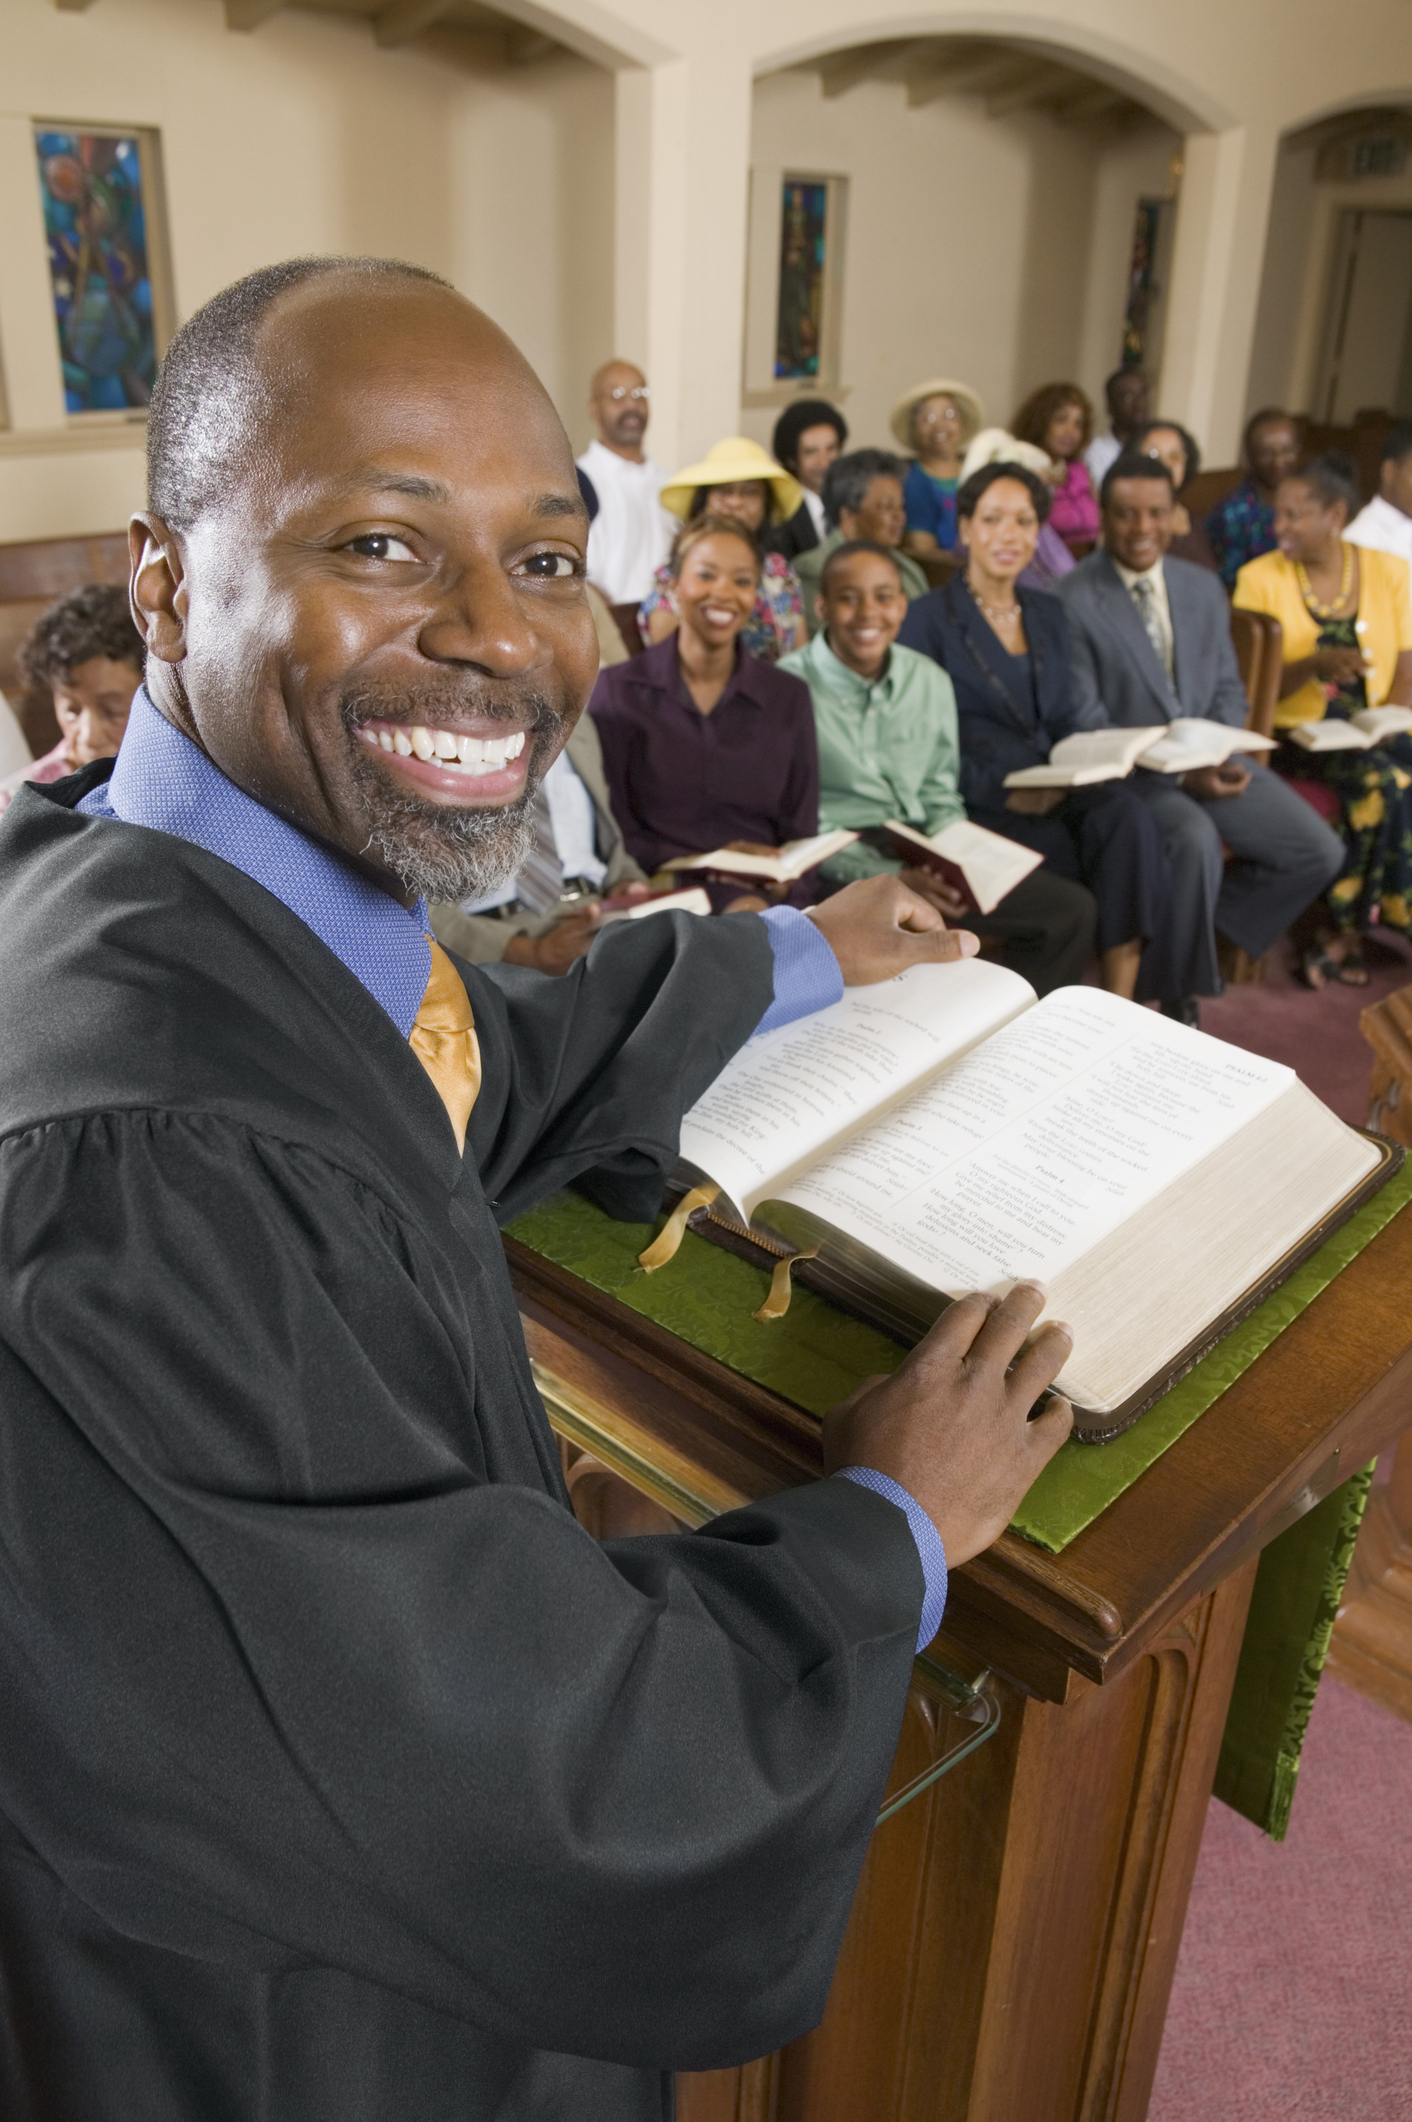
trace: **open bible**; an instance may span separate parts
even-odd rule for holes
[[[971,912],[983,915],[991,911],[1027,876],[1043,862],[1042,854],[967,820],[955,821],[928,838],[900,821],[893,820],[861,836],[905,865],[926,869],[959,892]]]
[[[1412,730],[1412,709],[1392,706],[1358,711],[1351,718],[1331,717],[1285,729],[1281,734],[1290,741],[1311,752],[1346,749],[1369,749],[1392,737]]]
[[[1135,769],[1175,775],[1222,763],[1235,754],[1274,750],[1276,741],[1257,733],[1220,724],[1205,718],[1177,717],[1168,725],[1143,728],[1111,728],[1078,732],[1055,742],[1046,764],[1014,770],[1003,781],[1006,788],[1068,788],[1126,777]]]
[[[956,1295],[1035,1277],[1048,1288],[1046,1316],[1069,1321],[1076,1340],[1058,1389],[1075,1402],[1077,1434],[1098,1440],[1127,1426],[1396,1169],[1401,1152],[1342,1123],[1286,1069],[1091,987],[1062,989],[1043,1000],[1008,970],[975,961],[914,969],[884,984],[850,990],[832,1009],[749,1042],[683,1120],[678,1185],[716,1193],[691,1226],[767,1261],[797,1255],[796,1276],[910,1345]]]

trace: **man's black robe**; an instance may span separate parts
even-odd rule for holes
[[[817,2021],[899,1726],[923,1585],[904,1516],[856,1485],[828,1481],[720,1519],[697,1535],[596,1544],[574,1522],[529,1370],[494,1220],[577,1178],[625,1213],[652,1212],[683,1110],[755,1024],[771,996],[769,939],[754,919],[619,924],[567,978],[465,966],[485,1067],[464,1164],[435,1090],[385,1012],[303,923],[244,874],[174,837],[74,813],[93,770],[13,802],[0,844],[0,2114],[24,2122],[644,2122],[666,2111],[669,2069],[715,2066],[766,2051]]]

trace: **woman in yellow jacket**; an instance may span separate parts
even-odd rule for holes
[[[1234,604],[1275,616],[1284,632],[1284,663],[1276,730],[1329,718],[1347,719],[1368,706],[1412,706],[1412,585],[1407,562],[1391,554],[1357,548],[1342,537],[1345,526],[1359,501],[1349,460],[1328,452],[1280,482],[1274,515],[1278,550],[1249,562],[1238,574]],[[1337,796],[1347,853],[1344,868],[1326,895],[1332,921],[1305,957],[1305,978],[1316,988],[1332,977],[1356,986],[1368,983],[1359,934],[1378,923],[1412,934],[1412,737],[1403,734],[1366,749],[1284,753],[1284,770],[1321,781]]]

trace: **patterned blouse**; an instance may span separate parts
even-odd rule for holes
[[[1228,590],[1234,590],[1238,573],[1247,563],[1273,550],[1275,545],[1273,508],[1260,499],[1252,480],[1247,478],[1216,505],[1207,518],[1206,526],[1220,576]]]
[[[797,647],[797,629],[805,617],[800,584],[790,565],[777,553],[766,554],[753,614],[738,638],[747,653],[771,664]],[[639,609],[638,617],[644,640],[648,639],[648,621],[652,613],[662,607],[672,608],[670,568],[665,564],[657,569],[651,590]]]

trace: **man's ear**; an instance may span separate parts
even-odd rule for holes
[[[821,627],[826,627],[827,619],[827,597],[821,588],[816,594],[814,603],[815,615]]]
[[[183,555],[177,538],[160,517],[143,511],[132,518],[129,526],[130,596],[134,620],[151,656],[170,664],[180,663],[185,657],[185,631],[187,600]]]

